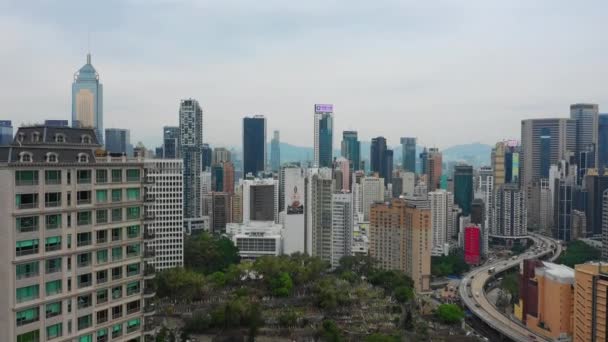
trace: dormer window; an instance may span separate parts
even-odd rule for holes
[[[60,143],[64,143],[66,140],[65,135],[60,133],[59,133],[55,135],[55,142]]]
[[[88,135],[84,135],[82,136],[81,137],[81,143],[86,144],[91,144],[91,137]]]
[[[19,155],[19,161],[22,162],[28,162],[28,163],[33,161],[33,157],[32,153],[28,152],[21,152]]]
[[[17,139],[19,142],[23,142],[25,137],[24,133],[19,133]]]
[[[81,163],[88,163],[89,159],[88,155],[83,153],[79,153],[81,154],[78,154],[78,162]]]
[[[46,156],[46,161],[50,163],[57,163],[58,161],[58,155],[56,153],[48,152]]]
[[[32,142],[40,142],[40,134],[39,132],[36,132],[32,133]]]

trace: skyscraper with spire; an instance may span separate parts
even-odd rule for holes
[[[91,54],[87,53],[87,63],[74,74],[74,80],[72,86],[72,127],[81,127],[94,128],[98,141],[104,145],[103,134],[103,87],[99,80],[99,75],[91,63]]]

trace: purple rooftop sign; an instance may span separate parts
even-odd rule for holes
[[[315,113],[333,113],[333,105],[331,104],[315,104]]]

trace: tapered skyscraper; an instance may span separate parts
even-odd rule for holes
[[[74,74],[74,81],[72,85],[72,127],[79,127],[94,128],[98,140],[102,145],[104,144],[103,135],[103,89],[102,85],[99,81],[99,75],[91,63],[91,56],[89,52],[87,55],[87,63]]]
[[[180,134],[179,141],[181,145],[179,149],[181,156],[184,160],[183,167],[183,186],[184,218],[197,218],[201,216],[201,183],[200,179],[203,138],[203,112],[197,100],[191,99],[181,100],[179,112],[179,122]]]
[[[266,156],[266,118],[262,115],[256,115],[252,117],[245,117],[243,120],[243,177],[250,173],[255,176],[260,172],[264,171],[265,169],[267,157]]]
[[[329,104],[315,104],[314,129],[314,167],[332,167],[333,147],[333,105]]]
[[[355,131],[343,131],[343,139],[341,145],[341,156],[349,160],[350,166],[350,170],[352,171],[361,170],[360,149],[360,142],[358,139],[358,133]]]

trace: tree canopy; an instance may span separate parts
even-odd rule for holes
[[[470,267],[464,260],[464,255],[460,251],[456,251],[446,256],[433,256],[431,260],[431,272],[433,276],[437,276],[458,275],[462,274],[468,271]]]
[[[585,263],[589,261],[593,261],[600,260],[601,254],[600,250],[587,244],[582,241],[577,240],[569,243],[564,251],[559,258],[557,262],[568,266],[572,268],[576,265]]]
[[[196,272],[179,267],[171,268],[158,273],[157,274],[155,279],[157,296],[161,298],[168,297],[185,301],[189,301],[202,298],[204,290],[205,280],[204,276]]]
[[[452,324],[460,322],[464,317],[464,313],[462,309],[458,305],[454,304],[441,304],[437,309],[436,313],[438,318],[445,323]]]
[[[205,232],[199,235],[188,237],[184,244],[184,259],[186,267],[206,275],[219,271],[223,271],[228,268],[231,264],[235,264],[239,262],[240,258],[238,252],[238,248],[233,244],[231,240],[225,237],[215,236]]]

